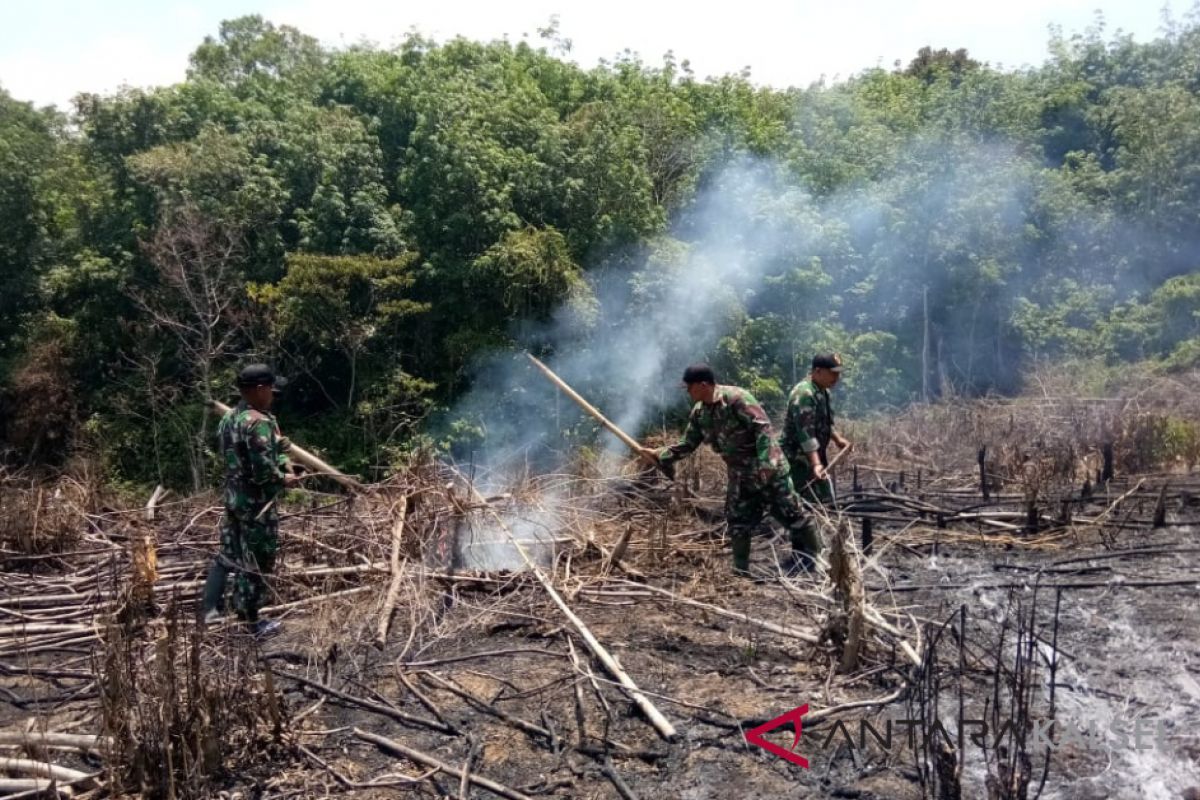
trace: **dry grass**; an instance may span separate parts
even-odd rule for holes
[[[1015,399],[952,400],[928,405],[915,405],[897,414],[848,423],[852,438],[861,444],[858,459],[895,471],[905,470],[911,480],[919,469],[931,478],[940,473],[965,474],[974,470],[980,449],[987,447],[987,468],[994,489],[1028,490],[1029,485],[1055,483],[1078,488],[1085,480],[1094,482],[1103,465],[1104,446],[1112,446],[1114,473],[1189,472],[1200,462],[1200,373],[1130,384],[1112,398],[1079,397],[1064,378],[1048,372],[1034,377],[1033,390]]]
[[[106,626],[94,669],[100,689],[99,731],[113,742],[105,761],[109,786],[117,793],[128,792],[147,798],[209,798],[214,780],[240,766],[261,763],[264,753],[280,746],[288,714],[249,635],[232,631],[207,636],[173,604],[164,616],[137,633],[117,622]]]
[[[95,482],[90,477],[60,476],[49,482],[31,475],[20,473],[6,473],[0,467],[0,545],[6,557],[35,556],[68,552],[76,546],[87,526],[86,515],[97,507],[99,493]]]

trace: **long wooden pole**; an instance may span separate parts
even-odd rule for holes
[[[587,413],[636,453],[640,453],[642,449],[641,445],[581,396],[547,366],[527,351],[526,356],[548,379]],[[657,468],[670,479],[674,479],[674,469],[673,464],[656,464]]]
[[[341,472],[321,459],[297,445],[293,442],[288,453],[289,457],[308,468],[316,474],[326,475],[347,488],[357,492],[365,491],[365,487],[356,479]],[[232,409],[227,405],[214,399],[210,401],[213,408],[223,415],[228,413]]]
[[[531,362],[553,383],[585,411],[594,418],[630,448],[637,453],[641,448],[640,444],[615,424],[608,419],[597,409],[577,393],[564,381],[538,359],[530,354],[526,353]]]

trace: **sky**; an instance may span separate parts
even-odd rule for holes
[[[573,41],[568,57],[587,67],[629,49],[656,65],[667,51],[688,60],[699,77],[749,69],[754,82],[780,87],[843,79],[864,69],[909,61],[921,46],[967,48],[974,58],[1008,69],[1044,62],[1052,24],[1069,34],[1087,29],[1102,11],[1108,34],[1119,29],[1144,42],[1158,35],[1164,7],[1181,17],[1192,0],[1006,0],[986,3],[973,0],[745,0],[735,3],[622,0],[584,3],[559,0],[462,1],[458,0],[291,0],[107,0],[0,0],[0,85],[18,99],[66,107],[78,91],[109,93],[125,85],[144,87],[183,81],[189,55],[206,35],[215,35],[221,20],[256,13],[277,24],[290,24],[332,46],[370,42],[387,47],[413,29],[439,41],[458,35],[481,39],[532,37],[557,14],[561,36]]]

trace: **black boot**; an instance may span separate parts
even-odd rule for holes
[[[751,541],[749,535],[743,536],[739,535],[737,536],[731,536],[731,544],[733,555],[733,570],[734,574],[740,577],[750,577],[749,564],[749,559],[751,548]]]
[[[202,615],[205,622],[215,621],[224,611],[224,594],[228,571],[219,555],[211,564],[204,586],[202,606]]]
[[[794,550],[782,564],[783,571],[786,576],[792,578],[812,574],[815,570],[816,565],[813,557],[803,550]]]
[[[786,574],[790,577],[813,572],[816,566],[816,557],[823,548],[823,542],[816,524],[812,519],[808,518],[792,526],[789,531],[789,536],[793,551],[791,557],[786,565]]]

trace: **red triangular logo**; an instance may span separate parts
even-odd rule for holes
[[[808,760],[794,752],[800,741],[802,730],[802,718],[809,710],[808,704],[804,704],[746,732],[745,737],[747,741],[795,764],[805,769],[809,768]],[[791,749],[786,749],[765,739],[763,735],[789,723],[793,723],[795,734]]]

